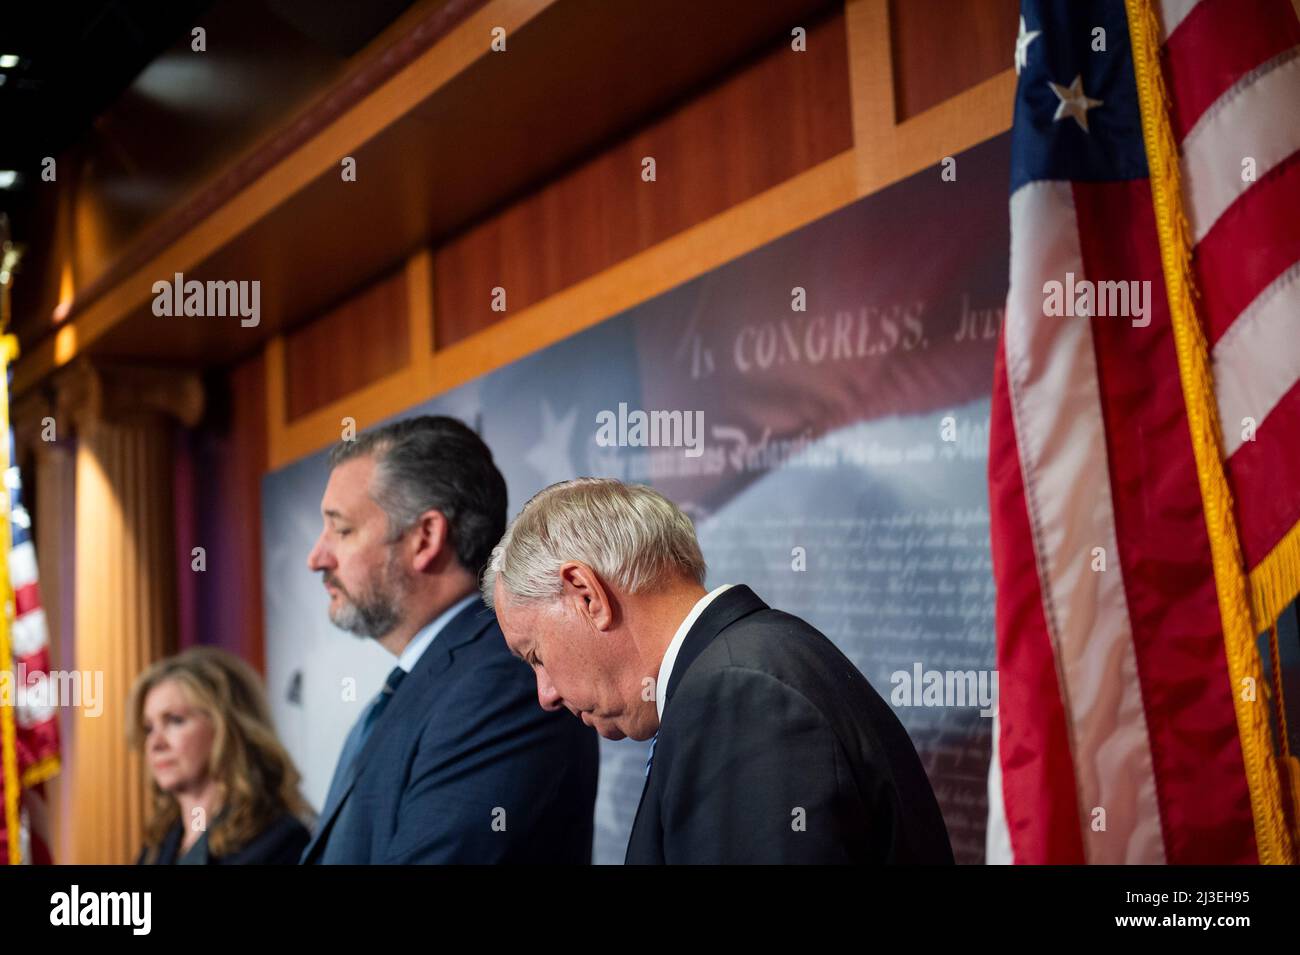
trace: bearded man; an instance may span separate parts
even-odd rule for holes
[[[384,686],[359,717],[345,743],[314,835],[302,858],[302,863],[590,863],[598,762],[597,734],[561,712],[540,710],[531,669],[510,654],[495,618],[477,593],[478,578],[506,523],[506,484],[485,443],[462,422],[444,416],[420,416],[377,428],[332,449],[330,478],[322,500],[323,529],[307,560],[329,594],[329,617],[336,626],[377,643],[397,659]]]

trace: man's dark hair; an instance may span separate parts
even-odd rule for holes
[[[507,487],[488,447],[475,432],[454,417],[426,415],[405,419],[366,431],[355,439],[342,441],[330,451],[330,470],[347,460],[372,455],[377,466],[370,493],[388,517],[391,541],[398,539],[426,510],[438,510],[449,523],[451,543],[462,566],[478,577],[506,528]]]

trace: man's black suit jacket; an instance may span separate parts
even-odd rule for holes
[[[896,715],[851,662],[822,633],[800,619],[770,608],[747,587],[736,585],[714,599],[687,633],[670,675],[660,730],[626,854],[626,863],[953,863],[952,851],[938,804],[916,751]]]

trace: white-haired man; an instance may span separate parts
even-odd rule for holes
[[[651,488],[604,479],[583,478],[550,486],[528,502],[493,551],[482,581],[483,597],[494,607],[509,649],[534,667],[539,703],[548,711],[564,707],[607,738],[653,739],[647,778],[626,854],[628,863],[952,863],[951,849],[940,810],[917,754],[898,719],[855,667],[822,633],[796,617],[771,609],[746,586],[725,586],[706,593],[704,561],[691,522],[673,503]]]

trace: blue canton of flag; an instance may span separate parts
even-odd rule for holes
[[[1011,191],[1032,180],[1108,181],[1145,178],[1148,174],[1124,5],[1120,0],[1024,0],[1015,62],[1020,75],[1014,112]]]

